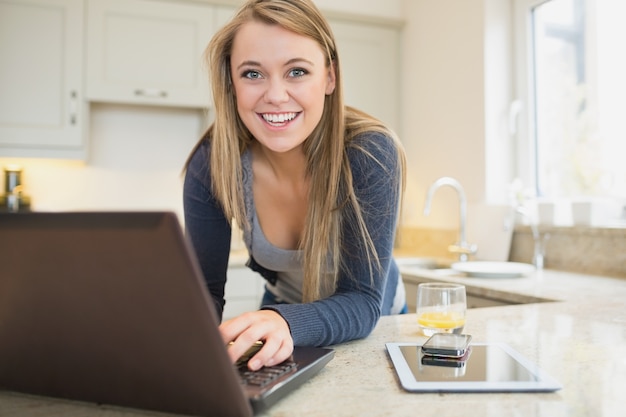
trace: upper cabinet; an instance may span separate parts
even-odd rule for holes
[[[85,112],[82,86],[83,80],[83,0],[0,0],[0,157],[30,157],[41,156],[81,158],[85,151]]]
[[[87,4],[87,98],[92,101],[145,104],[204,108],[210,105],[207,71],[201,58],[214,30],[214,7],[207,4],[180,2],[167,2],[155,0],[89,0]]]
[[[343,80],[345,103],[368,113],[384,122],[400,135],[400,87],[399,83],[400,53],[400,31],[397,27],[342,20],[328,19],[336,39]]]

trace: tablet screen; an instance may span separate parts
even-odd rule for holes
[[[559,384],[525,359],[518,353],[506,345],[500,344],[472,344],[466,355],[460,359],[434,357],[422,354],[421,345],[405,343],[388,343],[387,348],[402,385],[406,389],[410,391],[550,391],[561,388]]]

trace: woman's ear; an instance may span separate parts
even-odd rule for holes
[[[332,59],[328,68],[328,77],[326,89],[326,95],[331,95],[334,91],[336,83],[336,78],[335,63]]]

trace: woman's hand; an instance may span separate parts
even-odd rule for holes
[[[277,312],[270,310],[261,310],[253,312],[245,313],[233,319],[223,322],[219,328],[225,343],[230,343],[228,350],[229,355],[234,364],[256,341],[263,341],[263,346],[248,362],[249,369],[257,370],[264,366],[273,366],[286,360],[293,353],[293,341],[288,324]]]

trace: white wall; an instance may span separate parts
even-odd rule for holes
[[[435,194],[431,214],[428,218],[422,216],[426,192],[431,183],[441,176],[453,176],[461,182],[471,206],[479,206],[487,203],[488,193],[492,200],[506,198],[506,184],[511,180],[505,171],[510,167],[509,138],[502,136],[502,126],[506,120],[511,91],[510,78],[508,34],[510,23],[508,16],[510,5],[507,0],[406,0],[404,16],[408,19],[404,28],[403,65],[403,138],[410,163],[408,168],[407,197],[404,214],[404,224],[441,228],[455,228],[458,223],[458,198],[450,187],[443,188]],[[496,152],[488,153],[487,141],[502,142]],[[496,160],[495,171],[487,169],[488,157],[491,163]]]

